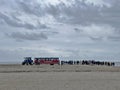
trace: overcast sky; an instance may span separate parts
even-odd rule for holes
[[[0,62],[21,61],[24,59],[22,58],[26,56],[39,57],[53,57],[51,56],[58,57],[63,57],[60,59],[67,59],[65,58],[74,59],[89,59],[102,60],[119,61],[120,59],[120,0],[0,0]]]

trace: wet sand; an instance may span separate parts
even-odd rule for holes
[[[120,67],[116,67],[100,66],[89,66],[73,65],[69,65],[59,66],[57,65],[53,66],[47,65],[35,66],[31,66],[13,65],[0,65],[0,90],[120,90]]]

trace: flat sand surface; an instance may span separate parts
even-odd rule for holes
[[[0,65],[0,73],[16,73],[20,72],[18,73],[23,72],[120,72],[120,67],[106,66],[94,66],[80,65],[61,65],[63,66],[59,65],[52,65],[54,66],[50,65],[35,65],[29,66],[31,65],[25,66],[27,65],[23,66],[18,64],[12,64],[14,65],[10,64],[5,64],[7,65]]]
[[[0,65],[0,90],[120,90],[120,72],[119,67],[115,67],[97,66],[87,66],[75,65],[71,65],[57,66],[59,65],[53,66],[48,65],[36,66],[30,66],[12,65]]]

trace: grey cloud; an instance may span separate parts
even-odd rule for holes
[[[43,33],[26,33],[28,32],[24,33],[18,32],[14,32],[10,34],[6,33],[7,36],[14,39],[21,41],[21,40],[25,41],[23,40],[34,40],[32,41],[37,40],[44,40],[48,39],[47,35],[46,35]]]
[[[90,25],[92,23],[103,24],[107,24],[111,25],[115,27],[119,27],[120,20],[118,19],[120,15],[119,10],[120,12],[120,7],[119,0],[114,0],[116,1],[107,2],[110,0],[105,0],[106,3],[109,3],[113,6],[109,7],[108,7],[104,5],[102,7],[100,6],[95,5],[91,3],[87,4],[85,0],[76,0],[70,1],[71,5],[69,5],[69,6],[62,2],[56,5],[50,5],[52,4],[45,5],[44,3],[44,7],[42,7],[42,3],[36,3],[36,1],[28,0],[23,0],[22,2],[20,1],[15,1],[17,2],[19,7],[23,9],[25,13],[31,14],[37,16],[41,16],[41,17],[46,15],[48,14],[54,17],[58,22],[73,24],[86,25]]]
[[[41,5],[40,3],[34,3],[37,1],[30,0],[26,0],[20,1],[16,0],[16,2],[20,8],[21,9],[26,13],[38,16],[41,17],[39,16],[44,16],[44,9]]]
[[[37,28],[38,29],[49,29],[51,28],[46,25],[39,22],[41,21],[37,21],[37,25],[38,23]]]
[[[119,10],[120,6],[119,0],[114,1],[114,2],[111,7],[108,7],[104,5],[102,7],[94,5],[95,4],[88,4],[83,0],[82,1],[78,0],[74,0],[74,3],[69,6],[68,6],[63,3],[61,3],[55,6],[56,5],[50,5],[45,9],[47,14],[50,14],[51,15],[59,22],[75,24],[84,25],[88,25],[92,23],[103,24],[108,24],[114,27],[119,27],[120,20],[118,19],[120,16],[120,12],[119,14],[120,8]],[[107,3],[109,3],[108,1]]]
[[[40,22],[37,22],[37,25],[36,26],[28,22],[24,22],[24,23],[22,23],[22,20],[20,20],[19,18],[17,18],[18,17],[12,14],[12,15],[10,15],[8,14],[9,16],[6,15],[0,12],[0,18],[3,19],[7,24],[11,26],[14,26],[14,27],[21,27],[21,28],[31,29],[32,31],[33,29],[45,29],[50,27],[47,27],[45,24],[41,24]],[[11,16],[11,17],[10,17]]]
[[[100,8],[96,6],[93,6],[93,4],[87,5],[85,2],[77,0],[74,0],[74,4],[70,5],[72,6],[67,6],[63,3],[61,3],[57,5],[56,6],[52,5],[47,8],[47,9],[50,11],[46,13],[51,14],[55,17],[53,18],[55,18],[59,21],[65,22],[68,23],[77,24],[81,24],[85,25],[97,20],[97,18],[98,20],[100,16],[99,11]]]
[[[55,4],[49,4],[45,5],[43,4],[44,0],[0,0],[1,1],[5,1],[4,5],[0,6],[0,25],[1,23],[5,24],[0,26],[1,31],[0,38],[1,42],[0,43],[1,44],[0,53],[1,60],[22,60],[22,57],[32,55],[30,56],[35,57],[36,55],[47,56],[60,56],[77,57],[79,56],[84,58],[84,60],[87,56],[89,59],[92,57],[100,56],[101,58],[99,59],[104,59],[104,57],[107,57],[105,60],[108,59],[110,60],[113,57],[119,60],[120,46],[119,48],[120,40],[120,32],[119,19],[120,15],[119,11],[120,5],[120,1],[118,0],[103,0],[109,3],[109,1],[111,5],[112,6],[108,7],[104,5],[102,7],[95,5],[91,4],[87,4],[86,5],[85,0],[65,0],[72,4],[68,5],[62,2],[58,4],[54,5]],[[48,25],[53,28],[50,28],[46,25],[48,21]],[[20,43],[14,41],[14,40],[21,41]],[[17,29],[13,27],[18,27],[16,32],[16,30]],[[29,46],[27,46],[27,45],[29,41]],[[38,30],[39,29],[45,29],[43,30]],[[6,36],[2,35],[5,33]],[[106,40],[104,41],[102,43],[102,40]],[[37,44],[34,42],[37,41]],[[33,30],[33,29],[37,29],[37,30]],[[36,2],[39,1],[39,3]],[[10,2],[13,1],[15,2]],[[7,24],[9,25],[4,25]],[[5,32],[3,31],[6,30]],[[17,49],[20,48],[19,50]],[[99,58],[94,58],[97,59]]]
[[[111,27],[111,26],[106,25],[108,26],[104,25],[95,25],[97,24],[84,27],[82,28],[83,27],[75,28],[74,29],[74,30],[76,34],[76,35],[80,35],[82,37],[87,37],[92,40],[95,41],[101,41],[106,40],[110,40],[111,35],[113,37],[120,36],[118,33],[119,32],[115,30],[117,29]]]
[[[99,37],[89,36],[90,39],[94,41],[101,41],[105,38],[102,37]]]
[[[36,27],[31,24],[27,23],[23,23],[25,24],[18,22],[20,21],[16,21],[18,20],[14,18],[15,19],[12,19],[6,15],[1,13],[0,14],[0,18],[4,20],[8,25],[16,27],[23,27],[29,29],[36,29]]]
[[[45,8],[46,12],[47,13],[53,16],[55,17],[53,18],[56,18],[60,16],[61,11],[60,10],[60,6],[48,5],[50,6],[48,6]]]
[[[74,28],[75,32],[83,32],[83,30],[78,28]]]
[[[119,10],[120,12],[120,6],[119,2],[120,2],[119,0],[109,1],[110,0],[105,0],[106,3],[110,3],[111,5],[111,7],[108,7],[104,5],[102,7],[100,6],[95,5],[91,3],[91,4],[86,3],[86,0],[73,0],[68,2],[72,4],[70,5],[66,5],[65,3],[61,2],[59,4],[55,5],[48,4],[48,5],[41,3],[43,2],[37,3],[37,1],[29,0],[24,0],[20,1],[16,0],[17,3],[21,10],[22,7],[22,9],[25,13],[34,15],[40,17],[50,14],[49,15],[53,16],[58,22],[59,22],[74,24],[84,25],[88,25],[92,23],[103,24],[107,24],[111,25],[115,27],[119,27],[120,20],[118,19],[120,15]]]
[[[120,36],[111,36],[107,37],[109,40],[116,41],[120,41]]]

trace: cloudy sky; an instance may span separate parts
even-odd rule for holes
[[[4,62],[9,61],[7,62],[18,61],[22,61],[24,56],[40,57],[40,56],[44,57],[45,56],[49,57],[50,56],[59,57],[62,59],[67,59],[65,58],[74,59],[89,59],[102,60],[119,61],[120,57],[120,0],[0,0],[0,62]]]

